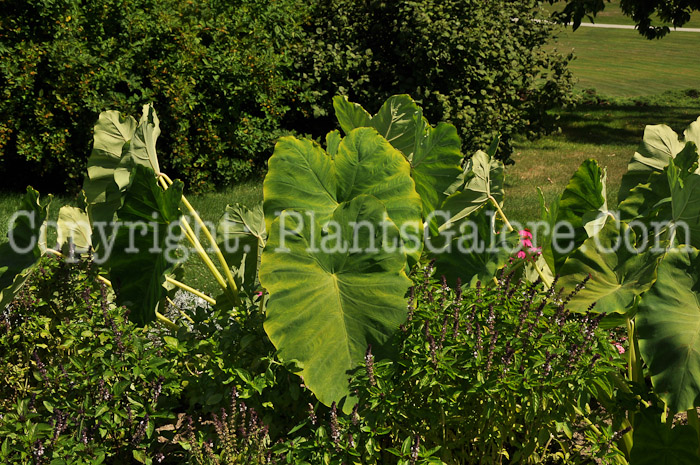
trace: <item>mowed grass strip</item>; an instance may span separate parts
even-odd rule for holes
[[[651,41],[642,37],[636,30],[606,29],[582,27],[575,31],[568,30],[561,33],[553,46],[562,53],[573,52],[576,58],[570,63],[570,69],[578,80],[577,88],[582,89],[593,88],[600,94],[619,97],[653,95],[669,91],[700,87],[700,61],[697,54],[700,49],[700,33],[673,33],[662,39]]]

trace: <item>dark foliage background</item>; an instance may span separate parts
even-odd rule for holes
[[[429,120],[449,120],[459,128],[466,153],[488,144],[495,135],[502,134],[501,158],[508,158],[510,137],[519,132],[533,137],[552,127],[546,110],[568,102],[571,87],[566,58],[544,47],[553,32],[536,8],[536,1],[397,1],[316,0],[310,3],[297,0],[178,1],[90,0],[11,0],[4,2],[0,20],[0,163],[10,175],[6,188],[24,188],[28,183],[45,191],[79,190],[92,140],[92,129],[99,112],[113,108],[138,118],[143,104],[153,102],[160,118],[162,133],[158,145],[166,172],[183,179],[192,191],[209,190],[236,182],[263,168],[275,141],[285,131],[321,136],[335,127],[330,98],[343,93],[374,112],[389,95],[408,92],[423,105]]]
[[[515,133],[534,137],[552,129],[554,121],[546,115],[548,110],[571,102],[571,76],[566,66],[572,57],[560,55],[546,44],[554,36],[554,28],[533,0],[519,1],[499,0],[484,2],[476,0],[446,1],[423,0],[386,2],[382,1],[318,0],[313,5],[311,24],[305,25],[311,49],[297,66],[303,77],[302,81],[308,105],[303,117],[314,116],[318,122],[314,129],[331,129],[328,112],[332,111],[331,98],[337,94],[343,94],[373,112],[391,95],[408,92],[422,107],[429,121],[449,121],[459,129],[465,155],[488,146],[495,136],[501,135],[500,159],[508,160],[511,151],[510,140]]]

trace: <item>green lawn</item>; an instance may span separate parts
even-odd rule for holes
[[[561,33],[555,46],[559,51],[567,53],[573,51],[576,57],[571,63],[570,68],[578,80],[578,89],[594,88],[599,94],[613,96],[635,96],[659,94],[666,91],[693,88],[700,88],[700,63],[697,53],[700,48],[700,33],[676,33],[659,40],[650,41],[642,37],[634,30],[587,28],[583,27],[573,32],[569,30]]]
[[[621,177],[626,170],[628,163],[642,139],[645,125],[667,124],[679,133],[700,116],[700,99],[683,92],[675,92],[652,97],[615,99],[594,105],[582,105],[573,110],[562,112],[560,122],[561,132],[535,141],[521,141],[516,144],[513,158],[516,163],[506,169],[506,198],[504,211],[509,217],[520,222],[539,218],[539,205],[536,188],[541,187],[548,203],[563,190],[571,176],[581,163],[588,158],[594,158],[607,170],[608,198],[611,205],[615,205]]]

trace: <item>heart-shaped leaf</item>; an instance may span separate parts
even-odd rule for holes
[[[700,176],[697,172],[697,153],[694,143],[689,142],[683,150],[670,160],[662,172],[654,172],[649,175],[647,183],[637,185],[620,205],[622,219],[630,221],[639,221],[650,229],[654,236],[654,241],[675,241],[670,245],[689,244],[700,248]]]
[[[125,118],[117,111],[108,111],[101,113],[93,131],[93,149],[88,160],[87,173],[83,187],[90,209],[89,213],[92,221],[111,221],[115,211],[120,207],[121,192],[128,185],[130,177],[130,169],[128,157],[124,157],[127,151],[125,148],[131,140],[138,125],[135,119],[129,116]]]
[[[378,352],[406,317],[405,294],[411,282],[404,273],[406,255],[387,248],[400,239],[396,226],[386,218],[386,210],[381,202],[371,196],[360,195],[339,205],[326,228],[318,221],[311,228],[304,224],[308,219],[303,213],[290,210],[274,221],[262,258],[260,273],[261,285],[270,292],[265,323],[266,331],[284,361],[296,360],[301,364],[304,382],[325,405],[338,402],[348,394],[348,372],[361,362],[369,344]],[[384,231],[363,227],[364,224],[384,224]]]
[[[418,121],[415,116],[419,109],[415,102],[406,94],[391,96],[382,106],[376,115],[372,116],[358,104],[350,103],[346,97],[338,96],[334,97],[333,102],[336,116],[344,133],[348,136],[355,128],[372,127],[394,147],[408,158],[414,153],[415,144],[416,125]]]
[[[129,185],[132,168],[136,164],[148,167],[158,174],[159,166],[155,146],[157,138],[160,133],[159,122],[152,104],[143,106],[143,113],[139,122],[132,117],[123,117],[118,111],[108,111],[101,113],[93,131],[93,148],[88,161],[87,175],[83,187],[88,205],[87,211],[93,228],[92,242],[97,248],[111,233],[111,223],[117,210],[121,207],[125,189]]]
[[[400,229],[404,244],[412,248],[411,257],[416,262],[420,255],[422,229],[421,214],[421,200],[415,190],[415,185],[410,175],[410,166],[402,154],[395,149],[372,128],[359,128],[353,130],[339,144],[335,158],[331,158],[319,145],[311,141],[287,137],[280,139],[268,164],[269,168],[263,185],[265,218],[268,229],[276,215],[286,209],[294,209],[314,216],[316,221],[322,224],[329,219],[339,204],[364,194],[375,196],[386,208],[390,218]]]
[[[76,207],[68,206],[63,206],[59,211],[56,227],[57,227],[57,243],[60,248],[70,240],[75,247],[76,251],[80,253],[86,252],[92,245],[92,230],[88,215],[84,210]]]
[[[667,404],[673,413],[695,408],[700,390],[700,261],[697,249],[686,250],[672,249],[661,260],[658,267],[658,278],[652,287],[642,298],[636,318],[640,348],[643,358],[647,365],[655,391]]]
[[[617,224],[611,218],[597,235],[586,240],[567,260],[561,269],[561,277],[557,286],[562,286],[569,292],[590,275],[590,279],[585,286],[569,303],[569,308],[574,311],[586,312],[591,304],[596,303],[594,311],[609,313],[626,313],[632,310],[637,297],[649,289],[654,281],[658,256],[648,252],[635,250],[636,238],[635,233],[624,223]]]
[[[663,171],[671,159],[675,158],[681,151],[687,148],[687,142],[694,142],[695,147],[699,146],[698,135],[700,131],[700,122],[696,121],[684,132],[685,140],[680,140],[678,135],[669,127],[665,125],[648,125],[645,129],[642,143],[628,165],[628,171],[622,178],[618,197],[620,202],[626,199],[632,189],[639,184],[647,183],[650,173]],[[697,151],[694,156],[697,160]]]
[[[118,304],[126,306],[131,310],[130,318],[136,323],[142,325],[154,320],[156,308],[167,292],[163,285],[166,276],[173,268],[177,261],[169,239],[181,235],[179,223],[183,184],[177,180],[165,191],[161,190],[157,183],[153,170],[140,164],[134,168],[122,207],[117,211],[118,221],[112,254],[109,260],[111,280],[115,287]]]
[[[544,204],[544,198],[540,195],[543,214],[543,218],[546,224],[545,231],[535,231],[536,246],[541,247],[543,256],[552,272],[559,274],[559,270],[571,253],[577,249],[589,237],[589,233],[597,233],[606,221],[607,211],[606,190],[605,185],[606,175],[604,171],[595,160],[590,159],[583,162],[574,174],[560,197],[547,209]]]
[[[413,153],[409,158],[412,176],[416,184],[416,190],[421,198],[423,206],[423,214],[426,218],[441,205],[446,197],[445,193],[461,172],[460,166],[461,160],[461,142],[456,129],[452,124],[440,123],[435,127],[430,126],[422,115],[420,110],[417,115],[415,142]]]
[[[142,115],[139,122],[130,144],[128,153],[133,159],[134,163],[149,167],[156,173],[156,175],[160,174],[159,164],[156,151],[156,143],[157,139],[160,134],[159,120],[151,103],[143,106]]]
[[[501,206],[503,205],[505,176],[502,162],[493,159],[483,151],[477,151],[467,162],[462,173],[458,178],[447,190],[448,195],[440,209],[447,214],[449,219],[440,225],[439,230],[446,230],[481,208],[492,199]]]

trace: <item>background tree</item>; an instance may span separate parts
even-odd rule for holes
[[[620,7],[623,13],[633,19],[639,32],[648,39],[661,38],[670,32],[669,24],[674,27],[681,27],[690,20],[692,11],[700,11],[700,0],[620,0]],[[566,25],[571,23],[574,29],[579,27],[583,18],[588,16],[592,21],[596,14],[604,10],[606,1],[602,0],[549,0],[551,4],[563,3],[563,9],[553,16]]]
[[[316,117],[312,133],[318,137],[333,127],[331,98],[340,92],[374,113],[391,94],[409,93],[423,108],[430,121],[446,120],[457,126],[463,141],[463,153],[470,154],[476,149],[487,147],[494,137],[500,135],[499,158],[508,159],[511,151],[510,140],[514,134],[523,134],[534,137],[554,128],[547,110],[570,102],[571,78],[567,65],[571,57],[561,55],[547,45],[555,33],[555,26],[546,21],[548,17],[535,0],[514,1],[448,0],[391,1],[317,0],[305,28],[310,42],[309,53],[302,53],[297,67],[304,90],[305,105],[299,120],[308,122],[310,116]],[[296,121],[295,127],[302,129],[300,122]]]

